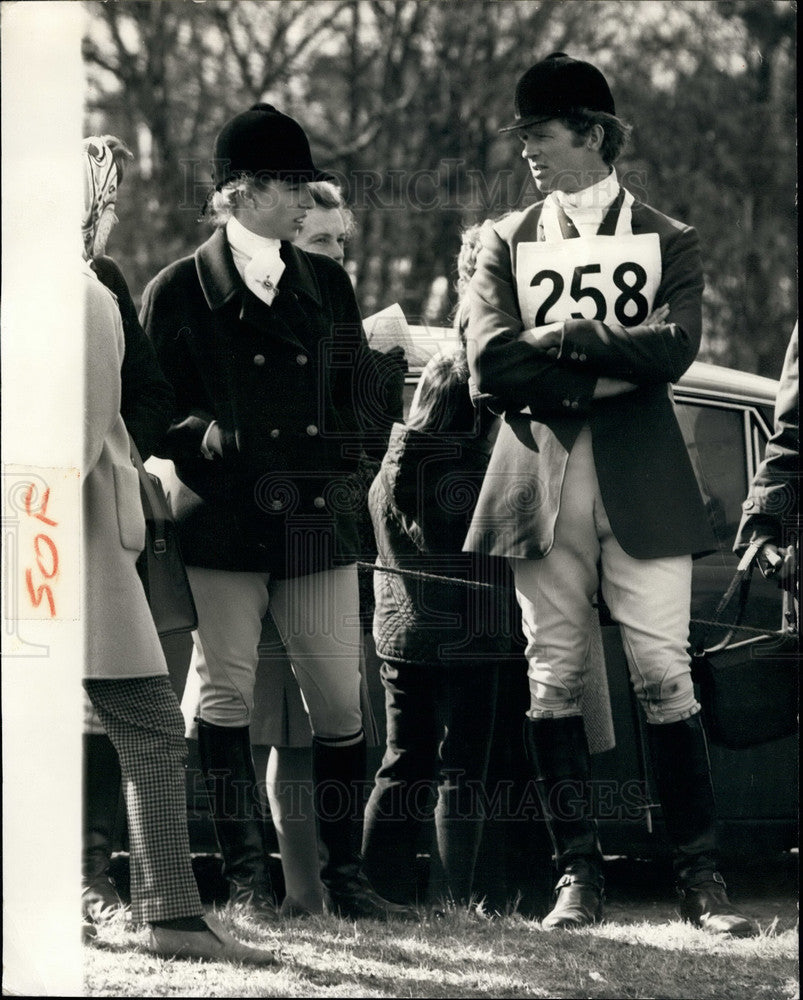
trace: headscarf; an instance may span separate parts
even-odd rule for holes
[[[82,223],[82,232],[86,257],[91,258],[97,254],[103,253],[108,236],[117,219],[114,210],[117,195],[118,177],[118,169],[112,151],[102,137],[92,136],[83,140],[84,192],[84,209]]]

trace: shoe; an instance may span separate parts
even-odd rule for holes
[[[259,923],[275,925],[279,917],[276,900],[271,885],[260,882],[255,885],[230,881],[229,901],[230,905],[240,910],[244,915]]]
[[[97,875],[85,883],[82,889],[82,909],[84,916],[94,919],[96,914],[101,913],[108,917],[125,905],[118,892],[114,883],[108,875],[104,873]]]
[[[600,885],[576,880],[578,876],[564,875],[556,885],[556,899],[554,907],[541,922],[542,930],[563,929],[577,929],[592,925],[602,920],[603,910],[603,893]]]
[[[413,907],[394,903],[383,898],[373,890],[364,874],[360,872],[350,877],[346,877],[326,886],[324,890],[324,906],[327,911],[346,919],[373,919],[382,921],[397,920],[412,922],[421,922],[418,913]]]
[[[278,910],[280,918],[304,918],[322,914],[324,911],[323,907],[316,909],[310,908],[299,903],[291,897],[286,896]]]
[[[682,919],[710,933],[735,937],[749,937],[758,935],[758,927],[750,918],[738,912],[728,898],[724,881],[718,873],[714,873],[711,879],[694,886],[678,889],[681,897],[680,912]]]
[[[223,929],[218,919],[211,914],[206,914],[201,918],[207,926],[206,931],[181,931],[162,927],[150,926],[146,950],[155,955],[185,959],[195,959],[248,964],[260,966],[277,966],[281,964],[281,960],[277,952],[253,947],[240,942]]]

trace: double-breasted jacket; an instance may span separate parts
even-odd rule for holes
[[[279,250],[286,267],[271,307],[247,289],[235,266],[223,229],[219,229],[191,256],[169,265],[148,284],[143,297],[142,324],[153,341],[161,368],[177,395],[173,421],[157,454],[174,462],[175,476],[166,481],[184,558],[189,565],[230,570],[269,572],[275,576],[304,575],[356,560],[358,547],[356,529],[358,497],[354,479],[364,428],[371,423],[376,368],[366,342],[352,286],[344,269],[326,257],[304,253],[285,241]],[[203,439],[213,419],[220,427],[223,454],[210,460],[201,452]]]

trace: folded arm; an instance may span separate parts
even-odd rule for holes
[[[587,412],[594,396],[598,373],[563,364],[522,335],[524,329],[519,309],[508,246],[490,226],[483,229],[482,244],[475,273],[469,286],[468,360],[472,378],[477,390],[497,401],[491,408],[506,410],[529,408],[532,413]]]
[[[678,381],[698,354],[702,329],[702,295],[704,286],[698,236],[693,228],[687,227],[674,232],[662,245],[662,279],[656,294],[655,307],[668,307],[659,321],[649,317],[640,325],[628,327],[586,319],[568,320],[563,323],[559,359],[570,364],[591,367],[604,374],[644,385]]]

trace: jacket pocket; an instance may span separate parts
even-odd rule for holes
[[[137,552],[141,552],[145,545],[146,535],[145,521],[140,496],[139,476],[134,467],[115,464],[113,467],[117,518],[121,544],[123,548]]]

